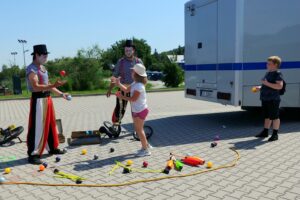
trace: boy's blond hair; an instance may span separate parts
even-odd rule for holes
[[[273,62],[276,66],[277,64],[277,68],[280,68],[281,62],[282,62],[280,57],[278,56],[272,56],[268,58],[267,61],[270,61]]]

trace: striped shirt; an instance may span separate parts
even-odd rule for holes
[[[142,60],[136,57],[135,56],[133,60],[131,60],[128,59],[124,57],[120,59],[119,60],[117,64],[114,69],[113,74],[114,77],[121,77],[121,83],[124,84],[130,84],[134,81],[131,76],[131,69],[135,64],[139,63],[143,64]]]
[[[33,92],[33,88],[29,80],[29,74],[33,73],[37,75],[38,76],[39,84],[44,85],[48,85],[49,81],[48,75],[48,71],[46,70],[44,66],[41,65],[41,69],[40,67],[39,69],[34,63],[31,63],[26,69],[26,78],[27,86],[29,91]],[[44,69],[45,70],[41,70],[42,67],[42,69]]]

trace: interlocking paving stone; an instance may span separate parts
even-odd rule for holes
[[[113,168],[115,159],[124,162],[129,159],[134,160],[134,168],[140,168],[144,160],[148,160],[150,169],[164,169],[170,152],[184,155],[188,153],[202,157],[207,161],[213,161],[214,166],[220,166],[233,161],[234,153],[227,148],[234,146],[239,151],[241,158],[235,167],[178,179],[170,179],[127,186],[108,188],[47,187],[22,185],[0,185],[0,199],[30,199],[156,199],[242,199],[246,200],[255,199],[300,199],[300,150],[299,146],[300,132],[299,116],[291,116],[287,115],[282,118],[282,124],[278,141],[271,143],[252,137],[262,129],[262,120],[260,114],[242,111],[237,107],[225,106],[203,101],[185,99],[183,92],[165,92],[161,93],[148,93],[148,100],[150,112],[146,123],[154,129],[154,134],[150,141],[154,148],[150,157],[142,158],[137,158],[133,155],[141,146],[139,142],[133,140],[132,136],[129,132],[133,129],[129,106],[123,121],[123,130],[130,131],[126,134],[122,133],[120,138],[112,140],[105,137],[100,145],[89,145],[70,147],[65,143],[60,146],[68,148],[68,153],[62,156],[61,162],[55,164],[55,156],[43,158],[50,165],[44,172],[38,172],[38,167],[27,164],[26,149],[26,143],[16,143],[10,146],[0,147],[0,156],[16,156],[16,160],[0,162],[0,171],[7,167],[13,168],[9,175],[0,175],[11,181],[30,181],[46,183],[73,183],[72,181],[53,177],[53,169],[58,167],[61,171],[78,175],[88,179],[83,182],[88,184],[119,183],[140,179],[154,178],[167,176],[163,174],[148,174],[138,173],[122,174],[122,169],[118,169],[109,177],[108,172]],[[72,131],[97,130],[104,120],[110,120],[112,111],[115,103],[115,99],[102,96],[92,96],[88,97],[73,97],[71,103],[60,98],[54,98],[57,118],[62,120],[65,137],[70,137]],[[29,105],[29,100],[14,100],[12,101],[0,101],[0,125],[3,129],[11,124],[24,126],[25,130],[20,137],[26,141]],[[185,166],[182,172],[171,171],[169,175],[185,174],[205,169],[205,165],[198,168]],[[210,144],[217,134],[221,139],[216,148],[210,148]],[[87,156],[79,155],[83,147],[88,150]],[[93,160],[93,154],[99,154],[99,160]],[[115,148],[115,153],[108,153],[111,147]]]

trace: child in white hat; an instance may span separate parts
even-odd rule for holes
[[[143,128],[144,126],[144,122],[149,112],[147,104],[145,86],[147,82],[147,76],[145,66],[139,63],[135,65],[132,69],[132,77],[134,81],[129,87],[127,87],[120,83],[120,78],[111,77],[112,82],[116,84],[120,89],[126,93],[130,92],[130,97],[124,96],[119,92],[116,93],[116,96],[121,99],[128,101],[130,101],[131,105],[132,115],[135,130],[138,135],[142,145],[142,148],[137,152],[137,156],[141,157],[146,156],[150,156],[151,154],[150,150],[151,146],[148,142]]]

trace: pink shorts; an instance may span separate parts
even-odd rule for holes
[[[132,117],[133,117],[136,118],[134,117],[139,117],[140,119],[145,120],[149,112],[148,108],[144,109],[143,111],[136,113],[137,112],[132,112]]]

